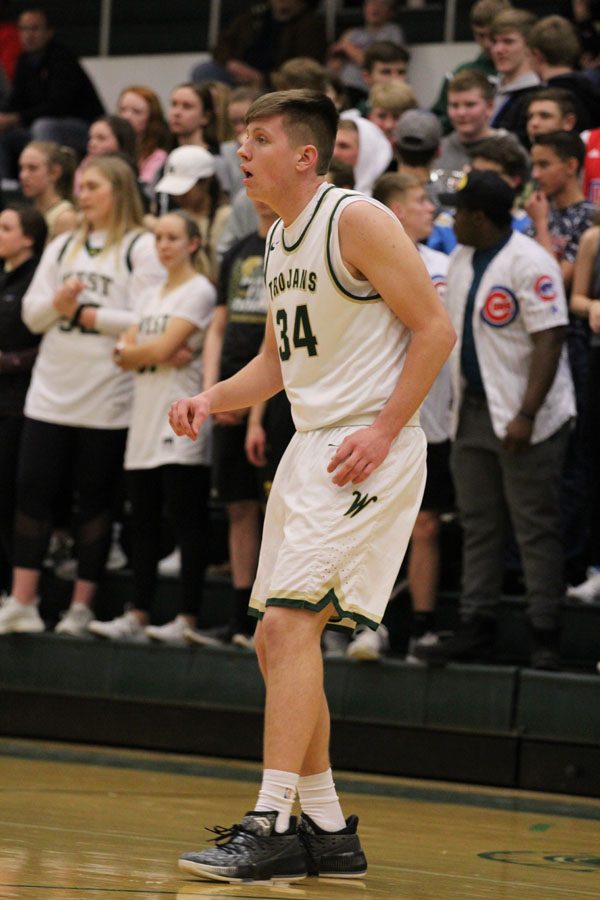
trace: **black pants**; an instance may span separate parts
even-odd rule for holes
[[[16,479],[19,455],[19,448],[24,419],[21,415],[0,416],[0,571],[0,587],[5,588],[9,587],[9,572],[12,568],[14,519],[16,498]]]
[[[103,573],[111,538],[113,497],[122,469],[126,430],[83,428],[48,423],[26,418],[23,430],[17,482],[17,506],[13,560],[16,567],[40,570],[46,551],[60,492],[71,475],[74,489],[75,533],[79,578],[95,582],[99,581]]]
[[[128,491],[132,506],[131,527],[131,558],[134,580],[134,607],[148,612],[152,604],[156,588],[157,566],[161,550],[161,521],[165,514],[181,552],[181,614],[196,615],[200,604],[207,557],[208,529],[208,501],[210,485],[210,469],[206,466],[172,464],[144,470],[131,470],[126,473]]]
[[[506,451],[494,432],[486,400],[466,394],[462,404],[458,432],[452,448],[451,465],[463,535],[463,575],[460,610],[464,620],[477,615],[494,617],[501,593],[506,533],[509,521],[513,527],[524,569],[529,621],[538,629],[553,629],[558,627],[564,591],[564,574],[559,512],[559,483],[568,435],[568,425],[561,427],[552,436],[517,453]]]
[[[594,566],[600,566],[600,346],[592,346],[590,353],[589,375],[588,424],[588,434],[591,450],[592,469],[591,474],[590,507],[591,516],[590,529],[590,541],[589,562]]]

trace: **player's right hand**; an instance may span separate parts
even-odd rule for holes
[[[171,405],[168,416],[170,426],[177,436],[186,436],[193,440],[197,438],[200,429],[210,414],[210,402],[207,394],[200,394],[193,397],[179,400]]]

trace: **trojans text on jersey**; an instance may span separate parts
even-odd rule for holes
[[[284,272],[281,272],[268,282],[268,286],[271,300],[287,290],[297,290],[315,293],[317,288],[317,275],[315,272],[297,268],[291,268]]]

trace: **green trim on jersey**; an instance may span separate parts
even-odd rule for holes
[[[339,292],[347,299],[353,302],[364,303],[377,303],[382,302],[381,294],[377,293],[365,296],[356,295],[347,290],[340,282],[335,272],[331,256],[331,237],[333,226],[333,220],[340,204],[346,200],[348,196],[353,195],[347,195],[339,199],[330,215],[327,229],[326,248],[326,258],[328,271],[334,285]]]
[[[332,185],[324,190],[315,206],[310,218],[297,241],[289,247],[286,246],[285,241],[285,228],[282,229],[281,240],[281,244],[283,251],[289,254],[295,252],[299,247],[307,235],[309,229],[326,197],[336,186]]]
[[[268,289],[267,272],[270,254],[274,248],[272,241],[273,240],[278,226],[282,223],[282,219],[278,218],[273,224],[267,236],[263,266],[263,276],[265,285]],[[270,298],[269,302],[271,302]]]
[[[330,588],[319,601],[281,596],[277,597],[268,597],[265,603],[265,609],[270,606],[309,610],[314,613],[319,612],[329,604],[333,605],[339,618],[329,620],[325,626],[346,633],[352,630],[349,626],[339,624],[343,620],[352,620],[356,625],[363,624],[374,630],[379,626],[380,622],[356,612],[347,611],[342,607],[334,589]],[[251,604],[248,609],[248,614],[261,620],[264,615],[264,611]],[[251,598],[250,604],[255,598]]]

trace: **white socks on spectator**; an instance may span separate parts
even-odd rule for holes
[[[291,812],[295,799],[299,778],[299,774],[279,770],[265,769],[257,802],[255,806],[255,811],[276,811],[278,815],[275,827],[276,833],[282,833],[288,830]]]
[[[324,772],[310,776],[300,777],[295,773],[265,768],[257,802],[254,809],[259,812],[274,811],[278,813],[275,828],[276,833],[282,833],[288,830],[291,813],[297,789],[302,810],[317,826],[325,831],[334,832],[342,830],[346,825],[335,787],[331,767]]]
[[[298,783],[298,789],[300,804],[302,809],[318,827],[326,831],[335,832],[345,828],[346,824],[336,791],[331,768],[324,772],[310,776],[300,777]]]

